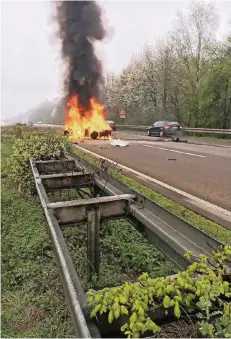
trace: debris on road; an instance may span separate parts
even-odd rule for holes
[[[180,142],[180,138],[178,137],[174,138],[173,136],[172,141],[176,142]]]
[[[176,161],[176,158],[168,158],[168,160],[175,161]]]
[[[180,139],[179,137],[175,139],[173,137],[172,141],[176,142],[187,143],[187,140],[185,139]]]
[[[112,147],[113,146],[125,147],[129,145],[129,142],[124,140],[117,139],[113,139],[110,143]]]

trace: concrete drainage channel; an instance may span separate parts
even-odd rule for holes
[[[62,227],[76,227],[82,223],[87,223],[87,264],[88,279],[91,280],[93,274],[99,272],[100,258],[100,232],[101,222],[106,219],[124,217],[138,230],[157,248],[166,254],[168,258],[181,268],[185,269],[201,252],[209,256],[220,244],[220,243],[142,195],[134,191],[111,176],[106,172],[91,165],[84,159],[72,154],[67,158],[61,160],[35,161],[29,159],[39,197],[47,220],[50,235],[70,312],[72,318],[76,336],[80,338],[101,337],[112,337],[112,332],[118,332],[114,324],[106,324],[104,319],[90,320],[90,307],[86,305],[86,296],[82,287],[62,234]],[[83,194],[81,199],[68,201],[50,202],[47,193],[53,191],[73,188],[82,192],[87,189],[92,193],[86,198]],[[184,256],[185,251],[192,251],[194,255],[189,262]]]

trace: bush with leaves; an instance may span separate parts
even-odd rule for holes
[[[24,188],[34,189],[34,183],[29,161],[31,157],[35,160],[49,160],[54,159],[56,160],[64,158],[69,149],[70,145],[69,141],[65,137],[61,137],[57,135],[53,134],[46,134],[28,133],[24,138],[16,140],[13,146],[11,154],[7,161],[8,175],[21,189]]]
[[[31,128],[24,124],[22,124],[18,123],[14,125],[7,128],[6,133],[7,135],[11,135],[15,138],[18,139],[19,137],[19,139],[23,137],[24,133],[27,133],[30,129]]]
[[[176,278],[170,277],[164,277],[153,279],[149,277],[148,273],[143,273],[139,278],[139,283],[137,284],[126,282],[121,286],[113,289],[106,288],[96,294],[91,289],[88,293],[88,303],[93,305],[93,309],[91,313],[91,317],[95,317],[100,314],[108,313],[108,322],[111,323],[115,320],[124,315],[126,320],[120,330],[129,338],[137,338],[149,331],[156,333],[160,332],[161,328],[155,322],[151,320],[151,312],[157,309],[162,308],[168,310],[172,309],[177,320],[183,315],[196,314],[200,332],[203,336],[210,337],[220,337],[231,338],[231,307],[230,303],[231,293],[231,277],[225,264],[225,260],[230,260],[231,256],[231,246],[225,246],[214,252],[210,259],[204,255],[198,256],[197,261],[192,264],[183,272],[179,272]],[[186,257],[191,255],[186,253]]]

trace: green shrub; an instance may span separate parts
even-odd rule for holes
[[[35,160],[40,160],[61,159],[65,156],[69,149],[69,142],[66,138],[62,137],[56,135],[31,133],[27,133],[26,137],[16,140],[13,146],[11,154],[7,161],[8,176],[17,184],[19,185],[20,189],[27,188],[34,189],[34,183],[29,161],[31,157]]]
[[[108,316],[108,322],[111,323],[116,319],[125,315],[124,319],[124,323],[120,330],[129,338],[137,338],[149,331],[156,333],[160,332],[160,324],[156,323],[150,319],[150,311],[161,308],[166,309],[167,314],[171,308],[176,319],[187,316],[192,321],[189,314],[196,315],[196,319],[198,323],[199,330],[204,337],[218,337],[231,338],[231,303],[229,302],[231,298],[231,280],[230,271],[228,274],[225,261],[231,259],[231,246],[225,246],[213,253],[210,259],[202,254],[197,258],[197,262],[192,263],[184,272],[179,272],[176,278],[171,277],[151,279],[147,273],[143,273],[139,278],[139,283],[137,284],[126,282],[121,286],[113,289],[106,288],[95,295],[91,289],[88,293],[88,303],[94,305],[90,317],[95,317],[100,314],[106,313]],[[187,252],[185,256],[190,257],[191,253]]]
[[[30,129],[30,127],[25,124],[22,124],[18,123],[14,125],[8,128],[7,127],[6,133],[7,135],[11,135],[18,139],[18,138],[22,138],[25,132],[28,132]]]

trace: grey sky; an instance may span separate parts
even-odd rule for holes
[[[47,99],[51,99],[61,95],[61,71],[62,65],[59,52],[59,45],[51,43],[51,34],[54,28],[51,23],[51,4],[47,2],[32,2],[6,1],[1,4],[2,10],[2,21],[1,52],[2,63],[1,84],[2,94],[1,111],[2,119],[19,114]],[[111,70],[118,72],[129,63],[133,53],[141,51],[145,42],[155,43],[157,39],[163,36],[171,29],[176,11],[187,8],[189,1],[129,1],[125,2],[119,1],[101,1],[102,6],[105,10],[106,19],[114,32],[111,39],[98,47],[106,70]],[[216,5],[221,21],[219,36],[226,36],[228,31],[228,21],[231,16],[231,1],[219,1]]]

